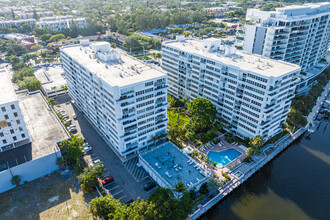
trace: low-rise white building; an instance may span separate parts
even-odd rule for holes
[[[21,146],[30,142],[31,140],[24,120],[21,111],[17,98],[8,73],[5,69],[0,69],[0,93],[1,91],[0,100],[0,154],[4,151],[9,150],[13,148]]]
[[[36,25],[36,20],[34,19],[23,19],[19,20],[12,20],[0,21],[0,27],[14,28],[21,29],[23,25],[23,24],[27,24],[31,26],[32,30]]]
[[[38,24],[40,28],[47,29],[55,31],[59,31],[65,29],[69,29],[72,27],[73,23],[75,24],[77,28],[86,28],[86,25],[87,23],[85,18],[76,18],[76,19],[71,16],[61,16],[57,17],[47,17],[40,19],[40,21]]]
[[[42,65],[36,66],[34,67],[35,71],[35,75],[37,79],[41,82],[41,89],[45,96],[49,98],[53,98],[59,96],[67,94],[67,88],[64,70],[63,69],[62,64],[44,64]]]
[[[60,49],[63,67],[66,76],[69,95],[74,100],[77,105],[85,114],[91,122],[121,156],[126,157],[132,154],[136,154],[147,149],[152,148],[155,144],[155,136],[166,133],[167,120],[167,77],[165,72],[155,67],[147,65],[125,54],[121,54],[118,50],[111,48],[109,43],[103,42],[94,43],[90,44],[86,39],[79,45],[65,46]]]
[[[297,81],[297,76],[302,69],[297,65],[271,59],[241,51],[236,51],[235,48],[222,45],[221,40],[212,38],[206,40],[186,39],[183,37],[179,37],[174,41],[163,42],[162,49],[162,67],[168,74],[169,93],[178,98],[187,98],[190,100],[200,97],[207,99],[213,103],[216,107],[220,116],[224,119],[232,126],[232,130],[242,137],[253,137],[259,135],[266,139],[270,138],[281,131],[281,123],[284,123],[290,110],[291,100],[294,96],[295,85]]]

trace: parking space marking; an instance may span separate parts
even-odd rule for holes
[[[119,187],[119,185],[116,186],[110,189],[107,189],[110,191]]]
[[[112,195],[114,196],[124,191],[122,190],[120,190],[120,191],[113,194]]]
[[[126,197],[126,195],[123,196],[117,199],[120,200]]]

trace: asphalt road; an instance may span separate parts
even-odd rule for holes
[[[91,145],[93,150],[89,154],[92,160],[100,159],[103,162],[106,169],[104,177],[109,176],[114,176],[114,182],[106,186],[114,197],[124,203],[132,199],[135,200],[139,197],[142,199],[147,199],[151,192],[147,192],[143,189],[143,185],[148,182],[150,177],[145,179],[138,182],[131,175],[125,167],[122,162],[102,138],[95,130],[91,124],[87,120],[81,112],[70,102],[71,98],[68,96],[62,96],[55,99],[59,104],[63,110],[67,113],[72,120],[72,124],[76,125],[78,130],[77,134],[85,138],[87,142]],[[77,119],[73,121],[73,114],[77,114]],[[55,109],[57,108],[55,105]]]

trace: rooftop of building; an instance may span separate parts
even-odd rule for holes
[[[191,54],[195,54],[201,56],[209,58],[215,61],[220,62],[228,66],[232,66],[241,70],[248,71],[269,77],[278,77],[287,73],[297,71],[301,68],[297,65],[282,61],[272,59],[264,57],[260,55],[254,54],[249,53],[244,51],[236,50],[236,48],[227,46],[221,45],[221,39],[211,38],[206,40],[188,39],[169,41],[165,42],[162,44],[171,46]]]
[[[35,75],[37,78],[41,83],[44,90],[51,90],[55,87],[59,88],[66,85],[66,81],[64,72],[63,68],[61,64],[52,64],[48,65],[42,65],[34,68],[35,70]]]
[[[150,151],[145,152],[139,155],[150,167],[156,173],[165,181],[168,188],[174,188],[174,184],[179,183],[177,182],[182,181],[187,187],[192,188],[201,184],[206,180],[209,173],[203,169],[197,164],[188,156],[176,146],[171,142],[166,142],[164,144],[154,148]]]
[[[20,40],[34,38],[33,36],[19,33],[12,33],[8,34],[2,35],[3,38],[8,39],[15,39]]]
[[[48,104],[41,92],[36,92],[32,94],[28,94],[26,91],[22,93],[18,93],[17,96],[19,101],[19,105],[27,128],[32,142],[31,153],[31,158],[32,160],[48,155],[57,151],[56,143],[69,138],[69,136],[65,129]]]
[[[249,20],[253,19],[258,18],[262,20],[273,19],[278,20],[276,19],[295,20],[301,20],[315,16],[318,16],[322,14],[329,14],[330,12],[330,2],[321,2],[319,3],[309,3],[302,5],[291,5],[283,7],[278,8],[274,9],[277,11],[263,11],[259,9],[256,9],[252,8],[247,10],[247,14],[246,19]]]
[[[6,69],[1,69],[0,67],[0,94],[3,94],[1,95],[0,96],[0,104],[9,103],[7,102],[17,101],[17,99],[9,74]]]
[[[105,42],[100,42],[88,44],[88,42],[83,45],[77,45],[65,46],[61,48],[61,52],[63,52],[75,60],[80,64],[106,82],[111,86],[125,86],[133,84],[146,81],[160,77],[166,76],[166,73],[160,69],[146,64],[126,54],[122,53],[117,49],[112,49],[109,43]]]

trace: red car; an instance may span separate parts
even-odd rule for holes
[[[111,175],[110,177],[105,178],[107,179],[102,180],[102,185],[105,185],[114,181],[114,179]]]

